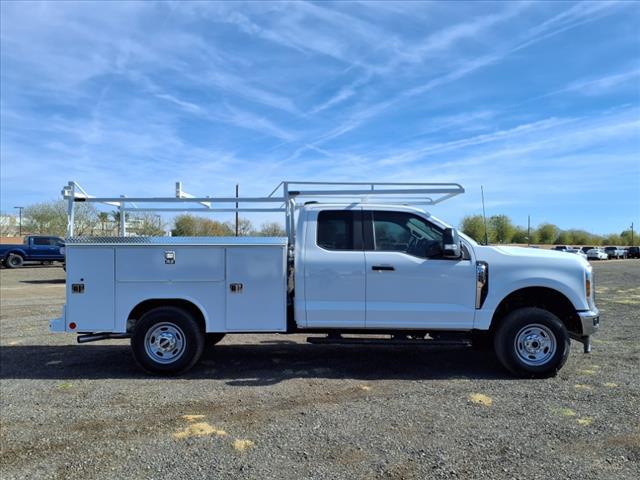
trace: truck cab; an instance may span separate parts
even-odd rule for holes
[[[51,321],[51,331],[79,333],[78,342],[130,337],[134,356],[144,370],[158,374],[178,374],[194,366],[206,344],[213,345],[229,333],[309,333],[309,343],[407,344],[424,347],[451,344],[492,349],[506,369],[521,377],[541,377],[555,375],[568,358],[571,338],[583,343],[585,353],[590,351],[590,338],[599,328],[599,313],[594,302],[594,279],[591,265],[580,256],[555,251],[517,247],[481,245],[420,207],[394,203],[356,202],[306,202],[298,206],[291,198],[302,197],[304,192],[289,192],[285,184],[284,204],[287,211],[288,238],[129,238],[68,238],[66,245],[68,272],[66,305],[61,318]],[[430,187],[428,191],[449,194],[447,189]],[[308,196],[319,197],[319,190],[310,190]],[[405,191],[391,188],[389,195]]]
[[[448,255],[443,247],[444,233],[448,227],[426,213],[416,209],[380,205],[330,206],[306,206],[300,213],[297,240],[296,292],[305,292],[295,296],[296,323],[302,328],[429,329],[471,330],[473,326],[475,311],[475,259],[473,249],[462,239],[459,255]]]

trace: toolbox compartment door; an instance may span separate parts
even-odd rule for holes
[[[240,247],[227,248],[226,261],[227,270],[226,289],[226,323],[227,331],[232,332],[286,331],[286,258],[284,246],[252,246]]]
[[[97,246],[93,247],[75,246],[67,248],[66,272],[67,308],[66,312],[67,332],[69,323],[73,322],[77,325],[76,332],[93,332],[112,331],[114,327],[114,315],[115,311],[114,252],[113,247]]]
[[[164,246],[124,246],[116,248],[117,282],[175,282],[222,282],[224,278],[224,247],[212,246],[193,246],[168,245]]]

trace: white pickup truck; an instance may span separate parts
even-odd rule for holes
[[[292,191],[286,182],[284,202],[287,215],[288,238],[200,238],[156,237],[66,238],[67,300],[62,316],[50,322],[50,331],[76,333],[80,343],[111,338],[130,338],[134,357],[143,369],[154,374],[179,374],[195,366],[205,347],[219,342],[226,333],[308,333],[310,343],[438,345],[447,344],[492,345],[501,363],[516,376],[539,377],[554,375],[568,358],[571,338],[583,343],[585,352],[590,350],[590,336],[599,328],[599,314],[594,302],[593,272],[589,263],[578,256],[548,250],[481,245],[423,210],[405,204],[396,196],[410,191],[396,188],[364,196],[365,202],[295,203],[302,198],[336,197],[319,191]],[[66,189],[72,219],[73,202],[86,201],[90,197],[72,192]],[[410,192],[431,193],[439,189],[430,184],[410,184],[429,185]],[[225,199],[189,199],[208,203],[203,210]],[[371,203],[371,198],[392,197],[393,202]],[[445,196],[425,203],[435,204],[453,194],[439,191]],[[116,198],[90,199],[94,201],[115,202]],[[355,197],[366,190],[346,190]],[[126,202],[144,202],[140,197]]]

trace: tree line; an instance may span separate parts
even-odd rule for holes
[[[67,202],[63,200],[33,204],[24,208],[22,216],[22,234],[48,235],[65,237],[67,228]],[[109,212],[98,211],[95,206],[89,203],[76,203],[74,213],[74,235],[79,236],[115,236],[119,235],[120,212],[116,210]],[[235,222],[222,222],[192,215],[177,215],[171,226],[172,236],[235,236]],[[125,217],[128,234],[142,236],[164,236],[169,225],[159,215],[147,212],[143,213],[126,212]],[[238,234],[242,236],[287,236],[284,229],[278,222],[264,222],[258,230],[249,219],[240,218],[238,224]],[[13,236],[18,234],[18,225],[2,223],[1,236]]]
[[[535,228],[531,228],[530,235],[526,227],[515,225],[507,215],[495,215],[488,218],[486,224],[487,239],[489,243],[506,244],[528,244],[583,245],[591,245],[595,246],[608,245],[628,246],[632,245],[632,233],[630,229],[625,230],[618,234],[614,233],[607,235],[598,235],[579,229],[570,229],[564,230],[551,223],[542,223]],[[460,226],[460,230],[481,244],[485,242],[485,225],[482,215],[471,215],[463,218]]]
[[[171,231],[173,236],[235,236],[235,222],[228,221],[222,222],[205,218],[185,214],[176,216],[174,223],[174,227]],[[255,229],[251,221],[245,218],[239,218],[238,225],[238,236],[271,236],[278,237],[287,236],[284,228],[277,222],[266,222],[262,224],[260,229]]]

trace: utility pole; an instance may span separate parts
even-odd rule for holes
[[[22,206],[14,206],[14,208],[19,210],[19,236],[22,236],[22,210],[25,208]]]
[[[528,246],[532,245],[531,244],[531,234],[530,215],[528,215],[528,225],[527,234]]]
[[[635,246],[634,239],[634,224],[633,221],[630,227],[631,229],[631,246]]]
[[[239,235],[239,218],[238,207],[239,205],[237,201],[235,204],[236,209],[235,214],[235,236],[238,237]],[[236,184],[235,191],[235,195],[237,199],[239,196],[239,184]]]

